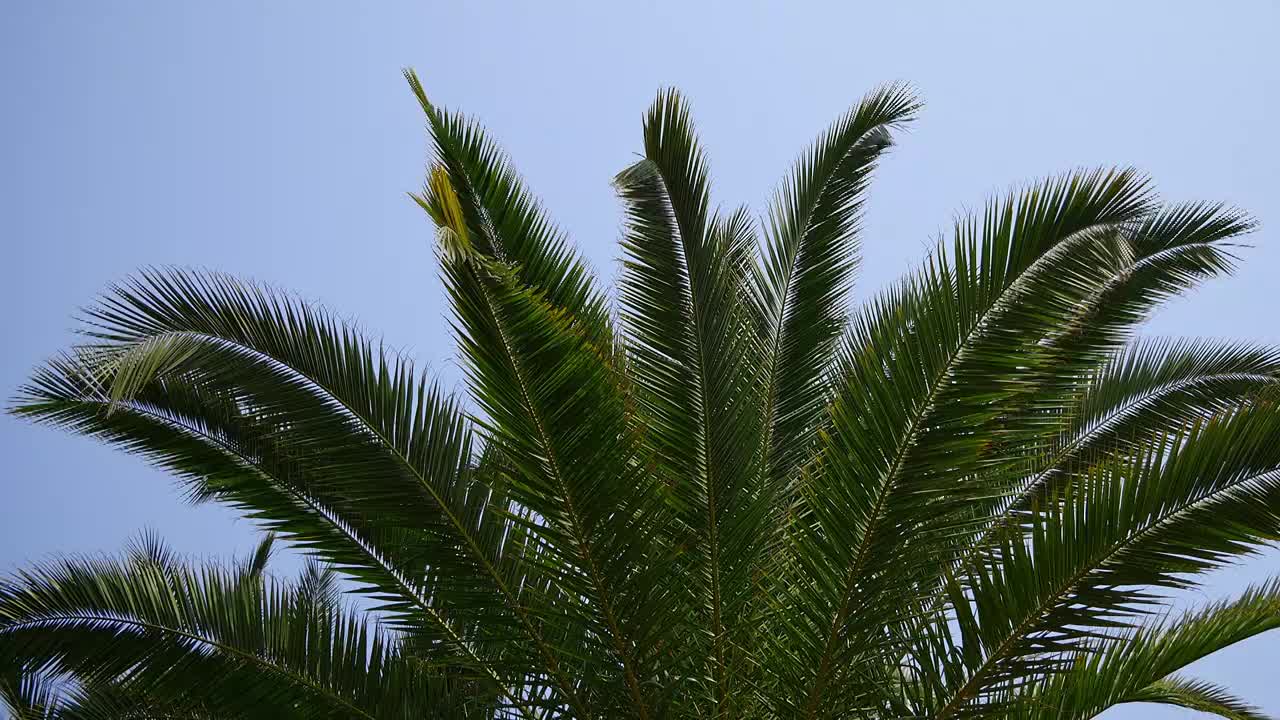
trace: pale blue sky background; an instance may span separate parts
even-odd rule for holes
[[[402,65],[416,66],[437,101],[480,115],[603,276],[612,278],[621,218],[608,181],[638,150],[640,115],[659,86],[677,85],[690,96],[713,163],[718,201],[758,207],[806,141],[876,83],[900,79],[915,83],[929,103],[922,119],[886,164],[871,196],[861,296],[908,268],[957,212],[1014,183],[1079,166],[1130,163],[1151,173],[1168,199],[1222,199],[1253,211],[1264,222],[1242,272],[1171,306],[1152,322],[1150,332],[1226,336],[1280,343],[1272,282],[1280,266],[1279,4],[1273,2],[1031,3],[628,3],[532,3],[165,2],[5,0],[0,18],[0,389],[7,397],[39,359],[69,343],[73,312],[108,283],[147,263],[207,266],[293,289],[356,318],[457,383],[426,219],[403,195],[420,184],[426,147],[418,111],[399,74]],[[117,549],[140,528],[153,527],[180,549],[201,555],[243,551],[252,544],[252,528],[223,510],[184,506],[170,481],[137,461],[78,438],[0,417],[0,573],[54,553]],[[1202,665],[1204,673],[1280,714],[1280,635],[1252,641]],[[1210,590],[1226,592],[1280,568],[1274,553],[1223,575]],[[1140,708],[1111,712],[1107,718],[1180,717],[1174,711]]]

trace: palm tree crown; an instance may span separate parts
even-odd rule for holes
[[[745,210],[718,210],[684,98],[660,92],[643,121],[643,155],[614,181],[626,214],[617,302],[609,298],[479,125],[435,106],[410,71],[435,149],[419,204],[433,220],[470,401],[452,399],[402,357],[321,309],[263,287],[204,272],[152,269],[112,289],[86,315],[86,342],[37,370],[12,412],[115,444],[173,472],[194,499],[226,502],[315,560],[299,580],[284,582],[262,572],[270,541],[245,562],[193,567],[147,540],[118,560],[68,558],[0,580],[0,692],[16,713],[40,717],[922,718],[1089,718],[1119,702],[1163,702],[1241,719],[1262,714],[1224,689],[1177,673],[1205,654],[1280,625],[1280,584],[1272,582],[1198,611],[1151,621],[1174,591],[1280,536],[1280,349],[1228,342],[1134,339],[1135,328],[1164,300],[1234,267],[1233,241],[1253,226],[1245,215],[1217,204],[1162,205],[1134,170],[1081,171],[1034,184],[957,221],[952,235],[901,281],[847,311],[868,181],[895,134],[921,107],[905,86],[869,93],[802,154],[760,222]],[[370,597],[374,613],[349,608],[343,589]]]

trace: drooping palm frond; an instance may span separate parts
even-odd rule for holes
[[[89,314],[95,344],[50,362],[22,392],[20,414],[98,437],[144,455],[187,480],[191,495],[231,502],[270,528],[334,564],[371,593],[400,629],[411,632],[443,659],[493,668],[487,653],[515,650],[506,641],[516,620],[491,588],[500,583],[519,585],[520,571],[512,562],[505,525],[491,509],[507,503],[500,491],[478,489],[470,477],[471,433],[452,402],[416,375],[408,363],[358,336],[354,329],[285,296],[224,277],[181,272],[151,272],[115,291]],[[135,389],[128,398],[111,398],[122,368]],[[143,355],[170,351],[180,346],[182,363],[152,362]],[[167,369],[141,384],[132,372],[140,366]],[[457,611],[441,612],[440,602],[451,595],[459,602]],[[183,344],[150,342],[155,337],[183,338]]]
[[[1235,696],[1218,684],[1172,676],[1151,684],[1125,699],[1127,703],[1138,702],[1157,703],[1220,716],[1229,720],[1270,720],[1271,716],[1266,715],[1256,706]]]
[[[269,577],[270,540],[234,566],[191,567],[147,536],[121,560],[77,559],[43,564],[0,583],[0,695],[13,712],[41,718],[471,717],[574,718],[1089,718],[1120,702],[1158,702],[1239,719],[1264,714],[1224,688],[1179,674],[1190,662],[1276,625],[1275,583],[1171,622],[1143,622],[1202,574],[1280,539],[1280,349],[1225,341],[1136,340],[1137,329],[1163,302],[1235,267],[1237,238],[1254,227],[1250,218],[1221,204],[1161,204],[1134,170],[1080,171],[1032,184],[958,220],[952,236],[900,282],[847,311],[869,179],[897,130],[914,118],[921,104],[901,85],[868,94],[802,155],[758,228],[747,209],[720,210],[685,98],[664,90],[644,116],[642,157],[615,178],[625,217],[617,308],[479,123],[435,105],[414,73],[406,72],[432,141],[426,184],[413,198],[433,222],[469,399],[450,398],[405,359],[324,310],[261,286],[202,271],[150,270],[114,288],[86,313],[86,341],[37,370],[12,407],[17,415],[101,439],[174,472],[193,499],[226,502],[311,558],[301,577],[286,584]],[[349,590],[368,596],[373,615],[353,614],[340,600]]]
[[[246,564],[193,566],[135,551],[120,559],[77,558],[51,562],[22,572],[0,583],[0,655],[23,669],[22,682],[47,681],[28,705],[42,708],[49,718],[109,716],[246,717],[485,717],[497,707],[492,686],[480,675],[452,677],[400,652],[398,638],[368,619],[332,602],[335,596],[308,592],[307,583],[284,583],[271,579],[250,561]],[[61,679],[61,694],[48,679]]]

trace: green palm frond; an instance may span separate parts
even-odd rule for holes
[[[616,304],[480,124],[434,103],[413,71],[406,72],[432,140],[426,183],[412,198],[431,219],[469,397],[456,400],[362,329],[296,297],[214,273],[154,268],[111,288],[85,315],[84,341],[38,368],[12,404],[15,415],[103,440],[173,473],[193,500],[229,504],[268,533],[252,553],[228,565],[192,565],[146,534],[119,559],[80,558],[44,563],[0,581],[0,699],[20,718],[465,718],[584,719],[1090,718],[1119,703],[1154,702],[1246,720],[1266,714],[1219,686],[1180,674],[1192,662],[1280,623],[1275,582],[1174,620],[1149,621],[1207,572],[1280,540],[1280,348],[1216,340],[1137,339],[1138,328],[1165,302],[1233,269],[1251,218],[1219,203],[1160,204],[1146,179],[1129,169],[1078,171],[1025,186],[964,217],[914,272],[851,309],[847,303],[858,264],[869,179],[894,138],[922,106],[904,85],[867,94],[803,153],[758,224],[747,208],[719,209],[686,99],[663,90],[644,117],[642,155],[614,178],[625,220]],[[283,583],[269,569],[277,543],[304,553],[299,577]],[[360,613],[343,604],[347,593],[363,595]]]
[[[414,717],[439,712],[444,717],[479,716],[496,705],[481,676],[450,678],[399,652],[397,637],[362,616],[256,572],[252,564],[192,567],[134,552],[121,559],[66,558],[23,571],[0,583],[0,655],[20,661],[31,676],[61,677],[70,689],[62,700],[51,690],[43,693],[51,717],[86,717],[113,707],[168,708],[165,715],[192,716],[203,706],[225,717]]]
[[[1216,651],[1280,627],[1280,583],[1274,581],[1253,587],[1231,601],[1222,602],[1110,639],[1096,641],[1077,657],[1069,670],[1051,677],[1012,709],[1010,717],[1067,720],[1086,720],[1121,702],[1159,702],[1214,713],[1230,718],[1265,718],[1261,711],[1233,698],[1228,692],[1213,685],[1179,676],[1186,667]]]
[[[482,128],[462,115],[448,113],[432,104],[415,72],[408,69],[404,73],[427,118],[440,177],[434,175],[422,194],[412,196],[430,215],[440,229],[449,230],[484,257],[511,266],[519,284],[545,294],[547,303],[571,313],[596,341],[606,345],[611,331],[605,299],[595,288],[591,272],[523,184],[500,149],[485,134]],[[448,187],[452,197],[446,199],[436,193],[442,180]]]
[[[454,243],[441,257],[473,396],[483,411],[486,436],[512,465],[509,489],[529,516],[519,521],[549,585],[520,602],[533,616],[527,623],[563,701],[582,712],[587,698],[628,698],[631,713],[648,718],[654,701],[640,684],[649,676],[653,654],[642,650],[670,640],[672,628],[656,620],[675,595],[652,582],[652,572],[661,571],[653,536],[633,531],[638,521],[661,532],[666,511],[657,487],[639,471],[638,446],[628,422],[628,396],[614,363],[600,299],[556,237],[533,237],[543,222],[505,223],[495,218],[480,184],[501,185],[502,165],[488,152],[456,153],[474,161],[450,165],[459,134],[483,146],[479,130],[458,133],[423,99],[435,133],[444,172],[436,172],[422,202]]]
[[[826,379],[846,318],[845,303],[859,259],[859,233],[866,192],[876,162],[892,143],[891,131],[911,121],[921,104],[905,86],[890,86],[869,94],[842,117],[798,160],[792,174],[777,191],[770,209],[762,260],[753,282],[765,343],[766,472],[774,482],[790,477],[804,460],[826,401]]]
[[[470,479],[471,433],[453,402],[415,374],[411,366],[320,311],[265,289],[220,276],[180,272],[150,272],[116,290],[88,314],[96,343],[48,363],[22,392],[19,414],[96,436],[143,455],[185,478],[193,497],[226,500],[285,537],[329,561],[370,592],[401,629],[413,632],[444,658],[492,668],[484,638],[505,639],[516,620],[494,586],[519,583],[520,574],[504,544],[506,525],[490,509],[507,503],[501,493],[475,493]],[[167,367],[137,358],[142,353],[167,352],[176,345],[148,342],[159,336],[186,338],[185,361],[152,378],[127,399],[112,399],[118,367]],[[472,617],[439,612],[439,597],[465,598]]]
[[[877,632],[898,615],[920,572],[930,572],[938,562],[926,554],[916,563],[898,563],[895,550],[903,537],[912,537],[922,554],[947,548],[938,536],[956,532],[947,522],[979,488],[957,486],[955,479],[975,474],[987,464],[982,452],[991,442],[1014,442],[1013,432],[1030,435],[1035,425],[1002,426],[993,422],[1003,404],[1013,402],[1030,389],[1027,368],[1035,364],[1036,347],[1056,316],[1068,315],[1106,277],[1098,262],[1112,246],[1112,229],[1139,219],[1151,206],[1145,182],[1130,171],[1097,172],[1054,179],[990,206],[981,218],[960,221],[950,253],[935,254],[922,270],[867,306],[855,322],[838,366],[839,387],[831,408],[830,426],[819,443],[821,469],[808,475],[796,539],[804,567],[802,604],[820,617],[794,617],[814,652],[803,675],[792,680],[804,714],[814,714],[827,705],[835,671],[856,662],[847,652],[860,652],[873,638],[850,634],[848,626],[855,607],[865,620],[859,623],[864,632]]]
[[[1263,713],[1260,708],[1237,697],[1219,685],[1203,681],[1188,679],[1174,676],[1155,682],[1128,698],[1123,702],[1142,702],[1163,704],[1215,715],[1231,720],[1272,720],[1272,716]]]
[[[148,696],[145,692],[132,690],[122,685],[111,683],[91,683],[70,689],[60,696],[52,716],[58,720],[217,720],[235,716],[221,715],[197,702],[164,702]]]
[[[955,717],[981,713],[985,706],[1043,672],[1052,671],[1093,636],[1125,626],[1159,600],[1158,590],[1193,587],[1195,576],[1280,538],[1280,412],[1269,402],[1205,421],[1166,435],[1131,458],[1117,458],[1092,466],[1075,479],[1072,488],[1022,517],[1027,536],[1005,541],[963,580],[967,593],[953,586],[952,601],[964,651],[948,682],[942,682],[930,717]]]
[[[750,270],[755,241],[742,212],[719,215],[712,210],[707,162],[695,135],[687,103],[676,91],[665,91],[654,101],[644,121],[644,157],[618,175],[614,182],[624,203],[627,222],[620,293],[621,315],[641,428],[665,482],[672,487],[682,516],[692,535],[689,548],[701,568],[693,577],[699,618],[692,627],[706,653],[704,701],[711,715],[731,714],[731,704],[738,694],[730,689],[738,659],[732,656],[739,623],[747,620],[754,560],[763,545],[764,523],[771,503],[767,491],[756,492],[762,422],[757,412],[755,370],[759,365],[759,350],[748,302]]]
[[[28,662],[20,658],[15,654],[0,655],[0,709],[4,709],[13,720],[50,720],[58,716],[59,697],[57,689],[52,681],[33,669]]]
[[[1018,479],[1014,497],[1003,499],[1007,507],[997,522],[1027,510],[1035,500],[1057,489],[1055,480],[1070,480],[1070,469],[1101,453],[1105,455],[1143,447],[1159,435],[1274,394],[1280,383],[1280,355],[1271,347],[1208,341],[1147,340],[1130,344],[1098,369],[1078,398],[1063,415],[1065,426],[1052,446],[1041,456],[1034,459],[1027,476]]]

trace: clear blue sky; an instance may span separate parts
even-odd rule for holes
[[[457,383],[426,219],[403,195],[420,184],[426,150],[420,115],[399,74],[403,65],[415,66],[438,101],[480,115],[605,279],[612,278],[621,218],[608,183],[639,147],[640,115],[659,86],[677,85],[690,96],[712,160],[718,201],[758,207],[804,144],[861,94],[881,81],[914,82],[929,103],[922,119],[885,165],[872,194],[860,294],[865,295],[908,267],[959,211],[1014,183],[1080,166],[1129,163],[1150,172],[1168,199],[1220,199],[1252,210],[1263,222],[1241,272],[1169,307],[1150,324],[1149,332],[1223,336],[1280,343],[1272,281],[1280,267],[1280,44],[1280,5],[1269,1],[1226,3],[831,3],[601,3],[363,3],[327,2],[69,2],[10,0],[0,12],[0,387],[7,396],[37,361],[70,342],[71,315],[108,283],[147,263],[207,266],[290,288],[357,319]],[[0,418],[0,573],[52,553],[114,550],[141,527],[154,528],[185,552],[219,554],[249,548],[253,528],[218,508],[185,506],[164,476],[95,443],[5,418]],[[1225,682],[1280,714],[1280,635],[1255,640],[1203,665],[1203,676]],[[1223,574],[1209,590],[1225,592],[1280,568],[1275,553]],[[1172,711],[1143,708],[1112,712],[1107,718],[1180,717]]]

